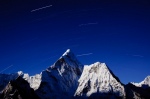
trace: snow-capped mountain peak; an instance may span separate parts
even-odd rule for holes
[[[72,53],[69,48],[54,64],[45,70],[41,73],[41,81],[42,81],[39,86],[40,87],[36,90],[38,94],[39,93],[40,93],[39,96],[45,98],[49,98],[50,94],[53,98],[53,96],[57,96],[57,98],[62,98],[62,96],[67,98],[73,96],[73,95],[75,92],[78,85],[78,80],[82,73],[82,70],[83,66],[77,59],[73,53]],[[59,97],[58,93],[62,94]],[[46,94],[43,94],[44,93]],[[65,95],[66,94],[68,95]]]
[[[71,53],[70,49],[65,50],[67,51],[61,56],[69,55],[67,54]]]
[[[19,71],[17,72],[19,76],[23,74],[23,72],[21,71]]]
[[[92,96],[96,94],[101,93],[101,95],[104,97],[98,97],[101,98],[105,98],[120,97],[125,97],[124,87],[123,86],[116,76],[112,73],[106,65],[105,63],[96,62],[96,63],[90,65],[84,66],[83,72],[79,80],[79,85],[76,91],[75,96],[79,97],[83,96],[82,97]],[[112,94],[111,97],[108,95],[111,94]]]
[[[150,76],[147,76],[144,80],[144,84],[148,85],[149,87],[150,85]]]
[[[54,64],[47,69],[48,70],[54,69],[55,68],[56,69],[57,67],[57,71],[58,70],[60,75],[62,75],[63,72],[64,74],[67,70],[67,68],[71,68],[77,71],[76,73],[78,73],[78,75],[81,75],[83,67],[83,66],[78,60],[74,54],[73,51],[72,53],[70,49],[67,49],[67,50]]]
[[[67,49],[65,53],[61,56],[59,60],[63,60],[63,59],[71,65],[72,66],[74,66],[74,64],[70,64],[72,62],[76,63],[77,66],[78,64],[80,68],[81,64],[83,68],[83,66],[78,60],[74,54],[70,49]]]

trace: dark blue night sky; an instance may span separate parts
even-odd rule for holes
[[[22,0],[1,0],[0,3],[0,73],[12,73],[21,70],[32,75],[39,73],[55,62],[67,49],[71,49],[77,56],[81,63],[89,65],[93,63],[98,61],[106,63],[109,67],[120,79],[123,83],[127,83],[130,81],[139,82],[145,78],[146,76],[150,75],[150,8],[150,2],[145,0],[129,0],[131,1],[124,0],[115,1],[87,0]]]

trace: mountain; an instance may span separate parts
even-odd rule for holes
[[[78,80],[80,77],[82,73],[82,71],[83,65],[78,61],[73,53],[72,53],[69,48],[54,64],[45,70],[41,72],[41,82],[38,89],[37,88],[36,92],[41,98],[46,99],[51,98],[56,99],[65,98],[69,98],[73,97],[74,93],[75,92],[78,85]]]
[[[75,94],[75,96],[79,97],[83,97],[88,98],[86,97],[97,98],[124,98],[125,96],[125,90],[123,85],[120,81],[106,65],[105,63],[104,63],[97,62],[93,64],[88,66],[84,66],[83,72],[79,80],[79,85]]]
[[[150,76],[147,76],[144,80],[139,83],[136,83],[132,82],[132,84],[138,87],[142,87],[145,88],[150,87]]]
[[[11,80],[3,90],[0,95],[0,99],[40,99],[35,93],[33,89],[31,88],[30,87],[29,83],[20,76],[18,77],[14,80]]]
[[[126,98],[129,99],[150,99],[150,87],[145,88],[141,87],[138,87],[131,83],[127,83],[129,84],[125,85],[126,91]]]
[[[0,74],[0,90],[1,92],[4,88],[9,82],[10,81],[15,79],[19,76],[22,75],[22,71],[18,71],[20,72],[9,74]]]
[[[137,83],[133,83],[123,84],[119,79],[109,68],[105,63],[96,62],[96,63],[89,65],[82,65],[77,59],[73,53],[69,48],[56,62],[45,70],[44,70],[39,74],[37,74],[33,76],[28,76],[30,75],[21,71],[11,74],[0,74],[0,99],[54,99],[67,99],[65,98],[74,99],[88,99],[86,98],[95,99],[138,99],[150,99],[150,76],[146,77],[143,82]]]
[[[125,85],[127,96],[125,96],[129,99],[150,99],[150,76],[147,76],[144,80],[139,83],[135,83],[133,82],[129,83],[126,85]]]

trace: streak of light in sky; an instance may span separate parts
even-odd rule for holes
[[[76,56],[78,57],[83,56],[92,55],[94,53],[86,53],[88,54],[82,54]]]
[[[94,25],[98,24],[98,22],[94,22],[96,23],[90,23],[84,24],[80,24],[79,27],[83,26]]]
[[[12,67],[14,65],[11,65],[2,70],[0,72],[1,73],[8,69]]]
[[[45,6],[40,8],[38,8],[30,11],[33,12],[44,9],[50,7],[52,7],[52,5],[47,5],[49,6]]]

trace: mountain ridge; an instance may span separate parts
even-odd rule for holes
[[[4,75],[0,74],[1,83],[0,84],[1,94],[2,94],[7,97],[10,95],[3,92],[7,89],[8,85],[10,87],[9,82],[14,80],[18,81],[17,78],[19,77],[23,78],[38,97],[38,98],[45,99],[54,98],[52,99],[78,98],[97,98],[95,99],[101,98],[105,99],[105,98],[109,99],[113,98],[116,99],[120,98],[125,99],[125,98],[130,99],[137,97],[135,98],[141,98],[141,97],[145,99],[150,98],[148,94],[149,92],[150,94],[150,85],[149,87],[150,81],[149,76],[142,82],[140,84],[130,83],[126,85],[122,83],[119,79],[111,70],[105,63],[96,62],[90,65],[84,65],[80,63],[74,54],[69,48],[54,64],[50,66],[45,70],[44,70],[39,74],[37,74],[33,76],[29,76],[29,74],[24,73],[21,71],[18,72],[10,75],[6,74]],[[142,84],[148,84],[148,86],[143,88]],[[23,86],[25,85],[21,85],[19,86]],[[3,98],[1,99],[5,99],[7,98]],[[10,92],[12,92],[11,89]]]

